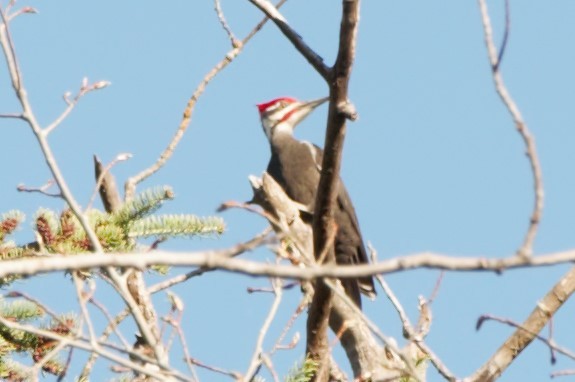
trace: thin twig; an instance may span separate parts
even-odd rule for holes
[[[275,297],[269,312],[261,328],[260,328],[258,337],[256,341],[255,349],[249,366],[242,380],[244,382],[248,382],[252,380],[261,364],[262,364],[263,342],[276,314],[282,299],[282,281],[279,279],[272,279],[271,282],[274,289]]]
[[[5,12],[8,13],[9,13],[9,12],[15,4],[16,2],[16,0],[9,0],[8,3],[5,8]]]
[[[241,374],[235,371],[230,371],[217,367],[208,365],[202,362],[195,358],[190,358],[189,361],[195,365],[202,368],[218,373],[224,375],[231,377],[236,381],[241,379],[242,378]]]
[[[405,332],[406,330],[411,336],[414,332],[413,327],[401,303],[385,280],[382,275],[376,275],[376,278],[383,290],[386,296],[392,304],[394,308],[398,314],[401,321]]]
[[[7,114],[0,114],[0,118],[6,118],[19,119],[23,119],[23,118],[22,114],[13,113],[9,113]]]
[[[12,83],[14,90],[18,92],[21,87],[21,74],[15,52],[13,43],[8,25],[8,21],[4,12],[0,6],[0,17],[2,20],[2,25],[0,25],[0,41],[2,45],[5,55],[6,61],[7,62]]]
[[[443,375],[446,379],[451,381],[456,379],[455,375],[449,370],[441,360],[429,347],[424,341],[421,334],[416,333],[401,303],[385,280],[382,275],[376,275],[376,279],[380,284],[386,295],[394,307],[398,314],[402,323],[404,333],[407,335],[408,339],[414,342],[423,353],[425,353],[431,362],[441,375]],[[375,262],[377,258],[377,251],[369,244],[370,253],[371,251],[372,262]],[[440,282],[438,281],[431,296],[434,296]]]
[[[232,47],[234,48],[238,47],[241,42],[236,38],[228,24],[226,20],[221,7],[220,0],[214,0],[215,6],[215,10],[219,21],[230,40]]]
[[[36,380],[39,373],[50,360],[57,356],[59,352],[65,348],[68,344],[64,342],[58,342],[47,354],[43,355],[39,361],[35,361],[34,365],[32,365],[31,370],[31,374],[35,376]]]
[[[550,376],[552,378],[575,375],[575,370],[562,370],[564,371],[559,371],[551,373]]]
[[[34,8],[30,6],[26,6],[12,13],[7,15],[7,19],[9,23],[11,21],[15,18],[23,14],[34,14],[39,12]],[[7,14],[11,6],[9,3],[6,7],[6,12]]]
[[[102,334],[99,339],[99,342],[102,343],[107,339],[112,332],[117,332],[117,327],[121,321],[129,316],[129,309],[125,308],[114,320],[109,320],[109,324],[104,330]],[[86,362],[82,371],[80,375],[79,380],[83,380],[84,379],[88,380],[92,369],[99,355],[99,352],[92,351],[90,357]],[[118,336],[125,346],[126,351],[128,352],[129,346],[123,338],[122,336]]]
[[[206,267],[202,267],[193,271],[165,280],[153,285],[148,288],[148,293],[153,294],[171,287],[177,284],[184,282],[193,277],[199,276],[206,272],[210,272],[216,269]],[[268,226],[264,231],[247,242],[236,245],[232,250],[227,252],[231,258],[256,248],[265,243],[268,238],[271,229]]]
[[[199,379],[196,371],[194,367],[194,363],[192,362],[191,361],[191,357],[189,352],[189,348],[186,341],[185,336],[185,334],[180,325],[179,324],[176,328],[177,334],[178,332],[178,337],[181,343],[185,358],[185,362],[189,369],[195,381],[199,381]]]
[[[58,314],[52,310],[46,305],[29,295],[23,292],[17,291],[12,291],[5,294],[3,298],[22,298],[38,306],[43,312],[47,314],[55,321],[64,326],[68,326],[66,322],[61,318],[60,318]],[[73,329],[72,327],[68,329]]]
[[[63,371],[59,377],[58,376],[57,382],[62,382],[66,376],[68,371],[71,364],[72,358],[74,351],[74,349],[75,348],[71,347],[68,352],[68,356],[67,356]]]
[[[490,381],[494,380],[501,375],[508,366],[515,360],[519,353],[523,351],[535,339],[537,334],[543,329],[550,319],[557,311],[569,298],[575,290],[575,267],[572,267],[537,304],[528,317],[504,342],[497,350],[468,380],[471,381]],[[478,326],[481,322],[482,321],[478,321]]]
[[[327,66],[319,55],[309,47],[298,33],[290,27],[287,21],[278,10],[279,6],[274,7],[268,0],[250,0],[250,2],[260,9],[266,16],[270,18],[294,46],[326,81],[330,81],[332,69]]]
[[[239,45],[228,52],[223,59],[212,68],[205,76],[197,87],[184,109],[183,117],[172,139],[154,164],[127,180],[125,184],[125,199],[129,201],[133,198],[137,184],[138,184],[156,172],[165,165],[172,155],[189,126],[197,101],[204,91],[206,87],[216,75],[234,60],[241,52],[246,44],[262,27],[268,19],[266,17],[243,39]],[[278,4],[279,7],[287,0],[281,0]]]
[[[92,279],[92,284],[90,294],[86,296],[83,290],[83,283],[78,276],[77,272],[72,272],[72,275],[78,300],[81,310],[84,321],[88,327],[88,331],[90,342],[94,347],[97,342],[97,339],[92,321],[86,305],[86,301],[91,298],[95,290],[95,284]]]
[[[414,342],[419,349],[427,356],[432,364],[435,368],[446,380],[451,381],[457,381],[458,379],[453,372],[451,372],[448,368],[442,361],[440,357],[434,353],[432,349],[422,340],[415,340]]]
[[[505,318],[487,314],[481,316],[478,320],[478,326],[477,324],[478,331],[482,324],[487,321],[490,320],[505,324],[520,330],[522,330],[534,337],[548,346],[550,350],[555,351],[563,355],[572,360],[575,360],[575,353],[567,348],[557,345],[555,341],[551,338],[547,338],[541,335],[537,332],[533,332],[526,328],[521,324],[510,319]]]
[[[102,89],[112,84],[108,81],[98,81],[92,84],[88,84],[87,78],[84,78],[81,86],[78,92],[74,98],[70,99],[69,97],[70,93],[65,93],[63,98],[67,105],[63,112],[49,125],[43,129],[43,133],[47,136],[65,120],[83,96],[92,91]]]
[[[21,192],[34,193],[39,193],[48,197],[63,198],[63,196],[60,192],[56,193],[52,193],[47,191],[50,187],[54,185],[54,181],[50,179],[47,183],[42,186],[33,188],[26,187],[25,185],[21,184],[20,183],[17,187],[17,191]]]
[[[110,328],[110,333],[114,332],[120,341],[126,349],[126,350],[130,350],[130,345],[118,329],[118,324],[122,319],[124,312],[127,318],[128,311],[123,312],[115,318],[112,317],[108,311],[105,305],[99,302],[92,296],[87,301],[92,304],[102,312],[106,318],[108,322],[108,328]],[[103,333],[98,340],[100,342],[104,342],[107,338]],[[105,333],[108,332],[106,328]]]
[[[548,326],[548,330],[549,334],[548,337],[549,341],[553,341],[554,335],[553,336],[554,328],[554,323],[553,316],[549,321]],[[550,353],[551,363],[553,366],[556,362],[556,357],[554,348],[550,347]]]
[[[505,27],[501,45],[499,51],[497,62],[497,66],[496,69],[498,70],[501,64],[506,49],[509,36],[511,19],[510,18],[510,7],[509,0],[505,0]]]
[[[385,280],[382,275],[376,275],[376,278],[383,290],[389,300],[392,304],[398,314],[403,326],[404,330],[409,332],[409,334],[413,333],[413,327],[410,322],[409,318],[399,300],[395,295],[390,287]],[[375,248],[368,242],[368,247],[370,254],[371,259],[371,263],[377,263],[377,252]]]
[[[153,351],[154,356],[159,366],[165,370],[170,370],[165,352],[160,343],[160,337],[154,322],[149,321],[135,298],[130,292],[127,285],[127,274],[120,275],[115,267],[106,267],[106,272],[110,278],[112,286],[125,302],[129,308],[141,335],[149,345]],[[145,307],[151,310],[152,306]]]
[[[484,35],[488,56],[492,70],[492,75],[496,90],[502,101],[511,115],[517,130],[524,142],[526,149],[526,153],[529,160],[533,177],[534,199],[534,204],[529,226],[523,242],[518,251],[518,255],[525,257],[531,256],[533,251],[533,245],[537,232],[539,223],[541,219],[543,207],[544,191],[542,176],[542,171],[535,144],[535,140],[522,116],[520,111],[507,89],[505,85],[500,71],[498,54],[493,39],[493,35],[491,23],[487,7],[486,0],[478,0],[484,31]]]
[[[184,304],[180,297],[170,290],[166,294],[170,303],[170,310],[167,316],[161,318],[162,320],[162,325],[166,324],[166,326],[170,326],[172,330],[168,338],[165,342],[165,348],[167,353],[170,353],[171,348],[175,337],[178,333],[176,332],[175,328],[180,325],[182,316],[183,316]],[[165,338],[164,331],[165,327],[163,326],[160,330],[160,338]],[[190,355],[185,355],[186,357]]]
[[[439,274],[432,292],[429,297],[428,300],[428,304],[430,304],[431,305],[436,298],[439,292],[440,287],[442,283],[445,273],[446,272],[442,270]]]
[[[280,334],[269,354],[272,355],[278,350],[283,349],[291,349],[296,346],[299,341],[300,337],[299,333],[297,331],[292,339],[289,344],[285,345],[281,345],[283,340],[289,331],[293,326],[298,318],[305,309],[309,302],[308,301],[307,296],[304,296],[294,312],[289,319],[284,328]]]
[[[217,209],[217,212],[223,212],[229,209],[236,208],[244,210],[253,213],[266,219],[272,224],[279,225],[280,223],[275,217],[263,209],[254,207],[253,204],[248,203],[244,203],[233,201],[223,202]]]
[[[250,287],[246,288],[246,290],[249,294],[256,293],[274,293],[274,288],[272,287]],[[282,285],[282,289],[285,290],[289,290],[295,287],[300,285],[300,283],[298,282],[291,282],[293,283],[289,283]]]
[[[172,303],[172,312],[176,311],[179,315],[175,319],[169,318],[166,322],[174,328],[176,332],[181,343],[184,354],[184,359],[195,381],[199,381],[194,365],[191,361],[191,357],[189,352],[189,348],[186,341],[184,332],[182,329],[181,323],[183,315],[183,304],[179,298],[180,297],[174,297],[177,298],[178,303]]]
[[[266,353],[262,354],[262,364],[267,368],[270,373],[272,377],[274,382],[280,382],[279,376],[278,375],[273,366],[272,360],[271,359]]]

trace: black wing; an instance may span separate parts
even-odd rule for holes
[[[340,177],[336,208],[334,216],[338,229],[335,241],[336,259],[338,264],[368,264],[369,262],[361,233],[357,216],[350,197]],[[376,294],[372,276],[357,279],[350,282],[343,282],[345,288],[348,293],[356,302],[359,301],[359,290],[370,298],[374,298]],[[318,169],[321,173],[321,166],[323,158],[323,152],[318,146],[314,146],[314,155]]]

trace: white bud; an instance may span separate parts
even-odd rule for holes
[[[133,155],[130,153],[121,153],[117,155],[116,158],[117,161],[124,161],[129,159],[132,158]]]
[[[112,82],[103,80],[104,81],[99,81],[93,84],[92,87],[92,88],[96,90],[101,89],[107,87],[111,85],[111,83]]]

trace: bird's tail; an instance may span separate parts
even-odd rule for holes
[[[357,281],[358,287],[361,293],[365,295],[372,300],[374,300],[376,296],[376,293],[372,276],[366,276],[368,277],[364,277],[357,279]]]
[[[348,296],[356,305],[360,310],[362,307],[360,292],[360,287],[358,281],[355,279],[339,279],[345,291]]]

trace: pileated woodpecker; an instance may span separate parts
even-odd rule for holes
[[[299,101],[293,98],[283,97],[257,105],[260,115],[263,128],[271,146],[271,157],[267,171],[277,182],[291,199],[305,206],[307,211],[302,211],[303,220],[311,223],[313,215],[323,156],[323,152],[319,147],[308,142],[300,141],[294,138],[293,133],[295,127],[317,107],[329,99],[325,98],[307,102]],[[340,178],[337,200],[334,213],[337,229],[334,245],[337,264],[357,264],[368,263],[368,259],[354,208],[343,183]],[[372,277],[362,277],[357,279],[341,280],[344,288],[349,297],[361,308],[360,291],[371,298],[375,297],[375,290]]]

